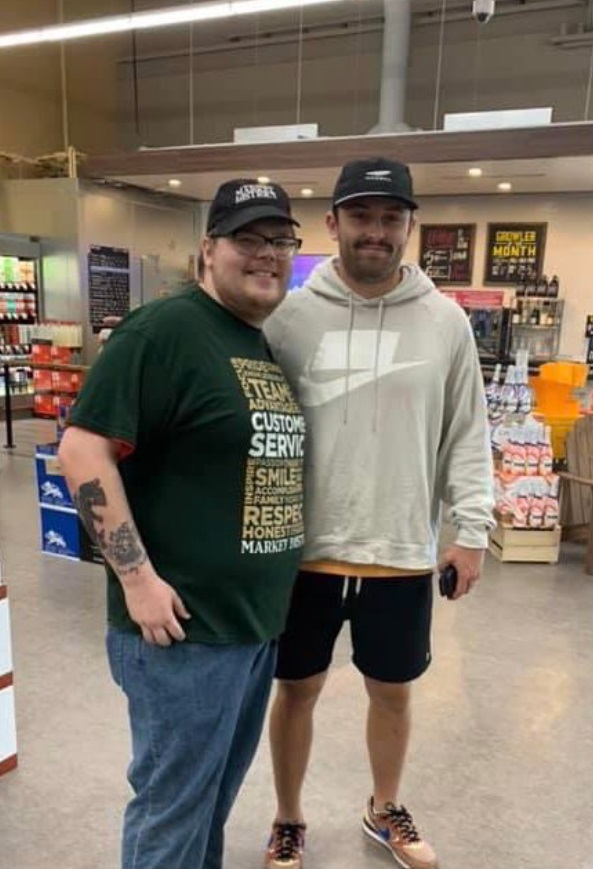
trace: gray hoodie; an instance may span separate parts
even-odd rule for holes
[[[443,296],[418,266],[404,265],[402,282],[380,299],[366,300],[351,292],[338,275],[331,258],[316,268],[303,288],[291,293],[266,322],[265,331],[273,353],[297,395],[308,423],[305,495],[305,561],[326,560],[429,571],[435,564],[441,500],[449,505],[458,544],[472,548],[485,548],[492,521],[493,495],[492,470],[482,378],[472,332],[466,315],[456,303]]]

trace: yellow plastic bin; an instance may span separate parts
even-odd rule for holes
[[[536,400],[535,413],[551,430],[553,454],[556,459],[564,459],[566,455],[565,441],[567,435],[581,415],[582,409],[579,400],[572,395],[574,390],[586,385],[589,367],[584,363],[574,362],[550,362],[540,366],[539,375],[531,379]]]

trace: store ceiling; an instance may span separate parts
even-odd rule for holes
[[[547,130],[500,131],[462,135],[421,133],[375,144],[372,136],[321,140],[297,151],[297,143],[245,147],[242,151],[232,144],[186,148],[141,149],[135,153],[91,156],[82,168],[82,175],[112,184],[125,184],[178,195],[197,200],[209,200],[220,183],[230,177],[269,177],[285,186],[291,195],[298,197],[302,188],[311,188],[315,198],[328,198],[341,163],[366,150],[365,157],[375,153],[396,154],[412,165],[418,196],[500,194],[496,185],[503,181],[512,184],[512,193],[556,193],[593,190],[593,124],[555,125]],[[329,6],[313,7],[307,11],[307,23],[327,23],[354,9],[381,16],[384,0],[342,0]],[[587,5],[585,0],[497,0],[497,16],[532,11],[534,19],[544,9]],[[443,9],[443,0],[412,0],[412,12],[425,23],[438,19]],[[471,18],[471,0],[447,0],[445,7],[448,15]],[[228,25],[218,21],[208,32],[208,38],[216,42],[229,37]],[[233,40],[241,37],[239,25],[251,28],[253,24],[243,21],[233,25]],[[471,178],[467,170],[477,166],[483,170],[482,178]],[[173,177],[182,184],[173,190],[168,183]],[[155,5],[156,0],[139,0],[140,6]],[[298,23],[298,14],[293,12],[291,18]]]
[[[561,158],[412,164],[417,196],[470,195],[499,193],[497,185],[501,182],[511,182],[513,193],[552,193],[593,191],[593,155]],[[144,187],[152,190],[178,194],[200,200],[210,200],[218,185],[229,178],[229,171],[167,175],[120,175],[111,177],[110,182]],[[249,177],[266,176],[283,185],[292,196],[299,197],[303,188],[313,189],[313,198],[328,198],[340,166],[319,168],[270,170],[263,164],[260,169],[246,173]],[[469,168],[482,168],[483,176],[477,178],[468,176]],[[171,177],[181,182],[181,186],[174,189],[168,184]]]

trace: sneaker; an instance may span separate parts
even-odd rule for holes
[[[306,827],[305,823],[274,821],[265,857],[265,869],[302,869]]]
[[[397,863],[404,869],[436,869],[438,864],[436,854],[430,845],[420,837],[411,815],[403,805],[397,807],[392,803],[387,803],[382,811],[375,811],[372,796],[368,802],[365,814],[363,818],[363,830],[366,835],[390,851]]]

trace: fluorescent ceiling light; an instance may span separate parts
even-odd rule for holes
[[[180,180],[175,178],[171,178],[168,182],[168,185],[173,188],[178,188],[182,185]]]
[[[0,34],[0,49],[44,43],[50,43],[95,36],[104,35],[226,18],[242,15],[264,12],[284,11],[288,9],[327,4],[340,0],[282,0],[281,6],[277,0],[225,0],[225,2],[197,3],[165,9],[90,20],[68,24],[64,24],[10,33]]]
[[[468,170],[468,175],[471,177],[481,177],[483,173],[482,169],[478,167],[473,167]]]
[[[258,183],[263,184],[269,184],[271,180],[269,176],[262,175],[257,178]]]
[[[311,188],[305,188],[301,189],[301,195],[306,198],[309,198],[313,196],[314,192],[315,191]]]
[[[512,184],[509,182],[500,182],[497,186],[499,190],[504,192],[508,192],[512,190]]]

